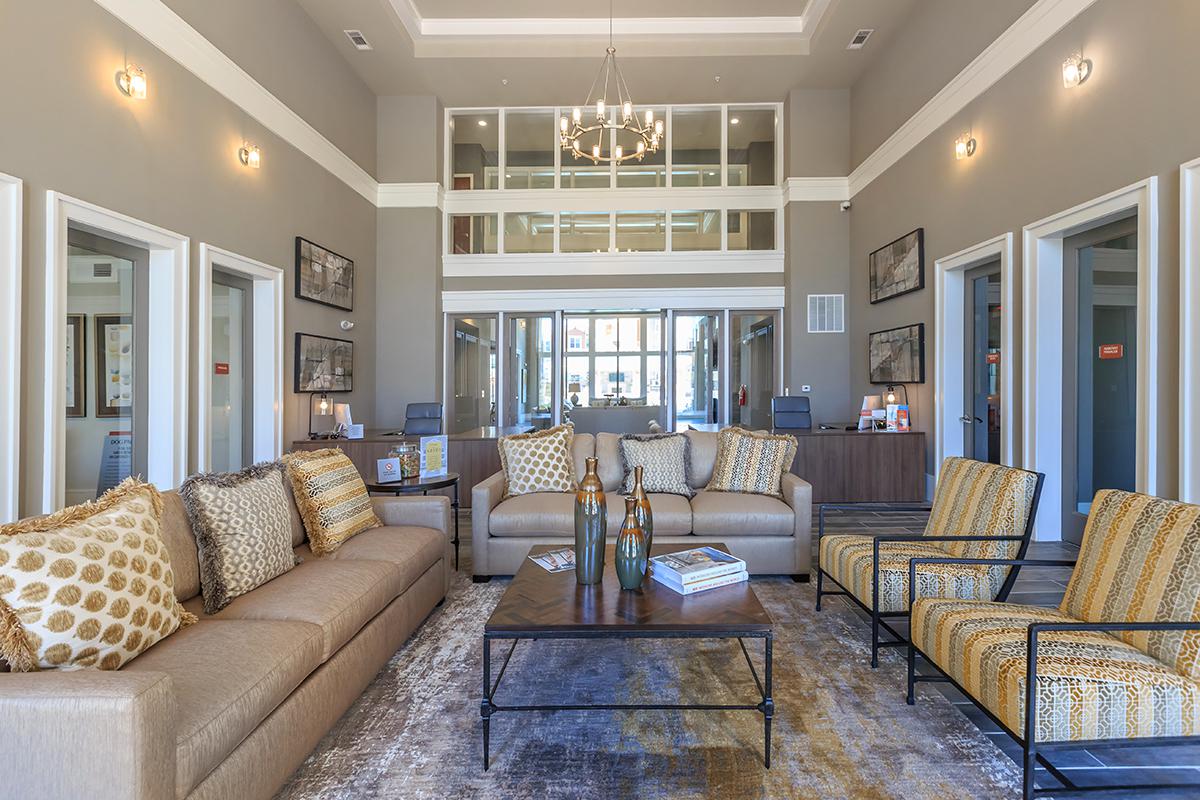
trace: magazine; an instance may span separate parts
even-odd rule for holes
[[[678,583],[670,574],[663,571],[655,570],[650,575],[658,582],[680,594],[689,595],[715,588],[745,582],[748,578],[747,572],[743,571],[713,577],[685,584]]]
[[[527,556],[530,560],[552,573],[573,570],[575,566],[575,556],[572,548],[562,548],[541,554]]]
[[[651,557],[654,572],[662,571],[675,578],[681,586],[709,578],[745,571],[745,562],[723,551],[710,547],[702,547],[679,552]]]

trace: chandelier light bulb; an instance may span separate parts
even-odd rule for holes
[[[599,121],[605,121],[606,104],[604,100],[596,100],[596,116]]]
[[[655,138],[661,137],[663,133],[663,124],[662,120],[656,120],[654,123],[654,128]]]
[[[594,159],[598,159],[600,156],[600,146],[600,144],[593,145],[592,151],[592,155]]]
[[[614,156],[618,161],[622,159],[623,155],[623,147],[620,145],[616,145],[614,149]]]
[[[581,122],[582,117],[580,108],[577,107],[573,109],[572,116],[573,121],[577,124]]]
[[[560,129],[561,133],[566,134],[568,130],[568,125],[569,125],[567,117],[564,114],[560,119]]]
[[[581,146],[579,141],[580,140],[576,139],[572,141],[573,148],[575,151],[579,151]]]
[[[643,154],[645,149],[645,142],[639,139],[636,146],[636,150],[639,155]]]
[[[623,105],[623,122],[629,122],[633,117],[633,109],[631,101],[625,101]]]

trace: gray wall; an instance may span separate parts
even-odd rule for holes
[[[946,125],[857,195],[850,215],[851,299],[851,390],[856,394],[869,390],[865,352],[867,331],[924,321],[927,326],[927,374],[931,379],[913,393],[915,427],[929,432],[933,423],[933,260],[1011,230],[1016,236],[1015,271],[1021,271],[1021,226],[1150,176],[1159,176],[1160,342],[1162,346],[1159,415],[1165,424],[1155,450],[1166,494],[1175,485],[1177,380],[1179,164],[1200,155],[1200,108],[1172,76],[1190,76],[1200,71],[1200,55],[1190,42],[1200,26],[1200,5],[1187,0],[1100,0]],[[867,301],[866,254],[911,229],[926,228],[926,290],[872,306]],[[1096,62],[1093,75],[1085,85],[1068,91],[1061,84],[1061,62],[1079,48]],[[933,2],[910,21],[911,27],[926,31],[927,41],[911,46],[930,50],[943,40],[930,18],[943,4]],[[975,157],[956,162],[952,150],[956,135],[971,126],[980,144]]]
[[[374,296],[375,268],[375,209],[361,196],[255,122],[205,84],[144,41],[91,0],[62,0],[53,4],[4,2],[0,41],[0,71],[9,76],[28,75],[35,64],[38,80],[6,80],[0,87],[0,105],[18,115],[22,124],[0,124],[0,170],[25,180],[22,435],[23,513],[40,510],[44,310],[45,191],[55,190],[186,235],[191,239],[192,275],[197,271],[199,243],[206,242],[285,269],[285,441],[303,435],[307,425],[307,396],[292,396],[293,335],[296,330],[356,339],[355,391],[349,395],[357,417],[372,418],[375,398]],[[354,313],[343,312],[293,298],[293,238],[299,233],[355,260],[358,271]],[[127,58],[144,66],[150,81],[150,99],[135,103],[117,92],[113,77]],[[257,43],[281,70],[311,56],[280,37],[263,34]],[[258,172],[244,168],[234,155],[245,137],[263,149],[263,166]],[[340,318],[356,320],[358,328],[348,336],[337,329]],[[52,31],[54,36],[29,36],[28,31]]]

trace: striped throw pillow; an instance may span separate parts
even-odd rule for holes
[[[718,448],[711,479],[705,490],[769,495],[775,497],[782,497],[781,484],[782,474],[790,468],[797,449],[797,440],[792,435],[780,435],[749,431],[731,426],[720,431],[718,437]]]
[[[382,525],[375,513],[363,480],[350,460],[340,449],[324,449],[316,451],[303,451],[295,452],[286,457],[288,474],[293,486],[295,499],[314,554],[321,555],[333,552],[344,542],[362,531]]]

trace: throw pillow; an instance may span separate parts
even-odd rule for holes
[[[499,455],[505,478],[504,498],[536,492],[567,492],[576,490],[578,486],[571,452],[574,433],[573,424],[564,424],[543,430],[501,437],[498,442]]]
[[[163,502],[156,488],[131,477],[96,500],[46,516],[0,526],[0,656],[15,672],[92,667],[114,671],[179,628],[197,620],[177,602],[170,559],[160,531]]]
[[[340,449],[332,448],[315,451],[296,451],[285,458],[286,467],[293,487],[295,499],[314,555],[323,555],[334,551],[344,542],[362,531],[382,525],[375,513],[365,485],[359,473],[347,456]]]
[[[781,482],[783,473],[790,468],[798,445],[796,438],[790,435],[780,435],[749,431],[731,426],[721,430],[718,436],[718,448],[711,479],[705,490],[759,494],[782,497]]]
[[[647,435],[627,434],[620,437],[620,448],[624,472],[621,494],[630,495],[634,490],[634,467],[639,466],[643,467],[643,489],[648,493],[666,493],[691,497],[693,493],[689,485],[690,439],[682,433],[656,434]]]
[[[215,614],[235,599],[291,569],[297,563],[291,546],[290,505],[284,486],[285,468],[281,461],[254,465],[240,472],[225,474],[202,474],[191,477],[181,486],[180,493],[197,540],[201,582],[205,614]]]

